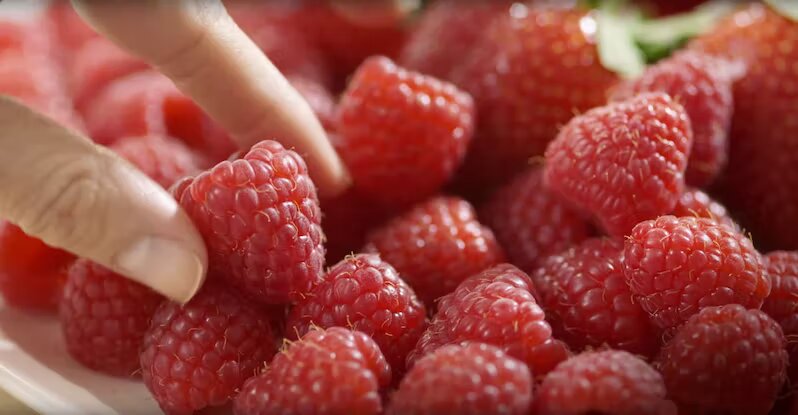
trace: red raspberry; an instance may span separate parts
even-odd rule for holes
[[[626,235],[638,222],[671,212],[684,189],[684,174],[692,138],[689,119],[681,106],[665,94],[654,93],[640,95],[632,99],[592,110],[571,120],[547,148],[544,174],[545,184],[579,207],[593,214],[612,236]]]
[[[580,350],[586,347],[606,345],[651,357],[657,350],[659,337],[649,321],[649,316],[634,299],[623,274],[623,260],[624,242],[618,239],[596,238],[587,240],[557,255],[551,256],[542,261],[540,268],[531,276],[556,337],[565,341],[573,348]]]
[[[62,294],[67,269],[75,259],[73,255],[45,244],[40,240],[27,235],[19,228],[9,223],[0,221],[0,292],[6,304],[12,307],[29,310],[46,311],[55,311]]]
[[[170,414],[190,414],[205,408],[224,405],[234,396],[245,381],[256,373],[276,353],[276,342],[266,314],[258,307],[221,285],[209,283],[185,306],[168,301],[158,308],[144,337],[142,352],[140,358],[144,383],[164,411]]]
[[[662,349],[656,364],[664,378],[670,398],[687,408],[693,408],[703,413],[754,414],[768,414],[786,378],[786,368],[788,361],[785,338],[779,325],[760,310],[748,310],[736,303],[724,306],[705,308],[688,320]]]
[[[55,28],[57,38],[60,42],[60,46],[68,53],[77,50],[87,41],[100,36],[72,9],[71,2],[61,1],[54,1],[49,4],[46,15]]]
[[[637,224],[625,243],[624,273],[637,302],[652,316],[654,324],[663,329],[673,329],[704,307],[730,304],[739,304],[751,308],[759,308],[769,293],[771,284],[765,272],[762,258],[748,238],[734,229],[705,218],[665,216]]]
[[[410,364],[441,347],[466,341],[481,342],[499,347],[513,357],[525,362],[535,375],[546,373],[568,357],[569,351],[565,345],[552,337],[551,328],[545,319],[544,313],[533,296],[531,282],[526,274],[510,264],[500,264],[466,280],[453,292],[441,298],[438,304],[438,311],[408,359]]]
[[[13,21],[2,21],[0,24],[0,51],[4,53],[11,51],[18,51],[22,49],[24,44],[25,32],[23,25],[21,23]]]
[[[187,175],[197,173],[199,169],[199,159],[193,152],[180,142],[169,137],[151,136],[131,137],[123,138],[111,145],[111,149],[134,165],[163,187],[168,188],[179,179]]]
[[[689,159],[685,177],[688,184],[698,187],[704,187],[711,184],[725,166],[728,152],[728,134],[733,110],[732,89],[733,78],[726,63],[703,53],[687,51],[677,54],[648,68],[641,77],[621,85],[613,94],[613,100],[625,100],[646,92],[663,92],[668,94],[683,106],[691,122],[693,133],[693,144]]]
[[[666,399],[666,389],[661,375],[643,360],[625,351],[608,350],[604,351],[583,353],[564,362],[544,378],[536,396],[537,413],[542,414],[574,415],[598,413],[612,415],[676,415],[677,411],[674,403]]]
[[[738,226],[728,213],[725,207],[713,199],[707,194],[701,190],[688,188],[680,197],[672,213],[673,216],[681,216],[705,218],[715,220],[720,223],[733,228],[738,228]]]
[[[115,376],[126,377],[138,375],[140,367],[139,354],[144,336],[149,327],[150,321],[157,308],[163,301],[163,297],[143,285],[130,280],[88,260],[80,259],[70,268],[60,304],[60,321],[68,351],[72,357],[88,368]]]
[[[778,323],[788,339],[793,340],[798,334],[798,252],[774,251],[764,256],[766,271],[773,287],[770,294],[765,300],[761,309]],[[790,356],[789,374],[791,381],[794,385],[798,378],[798,344],[792,341],[787,345]]]
[[[399,67],[385,57],[373,57],[363,63],[353,77],[340,102],[337,148],[352,174],[355,186],[365,194],[386,204],[411,204],[433,195],[447,182],[462,160],[471,137],[473,128],[473,103],[469,96],[452,85]]]
[[[561,252],[572,245],[585,239],[591,234],[591,225],[581,216],[544,187],[542,169],[535,167],[520,175],[497,191],[482,208],[480,218],[491,228],[513,264],[528,272],[532,272],[541,260],[547,256]]]
[[[478,222],[473,208],[467,201],[452,197],[436,197],[415,207],[371,234],[366,251],[379,252],[384,260],[393,265],[429,308],[438,298],[453,291],[463,280],[504,261],[504,255],[492,232]]]
[[[267,140],[255,145],[242,159],[223,162],[193,178],[184,179],[174,186],[173,194],[192,219],[204,238],[208,249],[211,270],[260,302],[279,304],[302,298],[321,275],[324,262],[323,233],[320,225],[321,215],[315,187],[308,174],[305,162],[298,154],[285,148],[277,142]]]
[[[475,43],[469,59],[452,76],[455,83],[471,93],[477,106],[478,130],[467,156],[459,180],[471,191],[481,193],[503,183],[526,168],[530,158],[542,155],[547,145],[576,112],[582,112],[605,103],[607,89],[617,81],[617,76],[602,65],[599,59],[595,38],[597,22],[587,10],[563,5],[572,2],[552,1],[552,5],[531,5],[515,4],[503,15],[493,20],[479,42]]]
[[[145,70],[149,67],[147,63],[115,45],[114,43],[103,37],[97,37],[88,40],[77,50],[72,58],[69,68],[69,83],[76,107],[82,108],[89,102],[109,83],[114,80],[136,72]]]
[[[336,103],[334,98],[330,92],[322,84],[308,78],[296,77],[292,77],[288,79],[292,85],[303,97],[306,100],[325,129],[329,131],[334,130],[335,126],[335,119]]]
[[[414,346],[426,326],[424,306],[390,264],[381,260],[378,255],[364,254],[348,257],[331,268],[290,312],[286,323],[288,336],[298,337],[304,335],[314,326],[325,328],[341,326],[364,332],[372,337],[380,347],[397,377],[404,373],[404,362],[407,355]]]
[[[235,415],[268,415],[299,414],[342,415],[348,414],[373,415],[382,413],[381,390],[389,385],[391,378],[390,368],[376,343],[362,332],[352,331],[339,327],[333,327],[326,330],[310,330],[300,341],[292,343],[274,358],[263,373],[248,380],[234,402]]]
[[[471,343],[466,345],[451,345],[442,347],[419,360],[403,379],[398,389],[391,398],[387,415],[422,415],[471,414],[475,415],[490,414],[527,415],[532,401],[532,376],[525,364],[509,356],[497,347],[480,343]]]
[[[503,0],[488,2],[473,2],[465,3],[455,0],[439,0],[427,7],[419,19],[415,28],[405,44],[399,59],[400,64],[410,69],[443,79],[449,79],[454,69],[466,61],[475,43],[479,41],[490,23],[508,9],[511,2]]]

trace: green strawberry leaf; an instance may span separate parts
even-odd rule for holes
[[[633,28],[641,17],[636,11],[621,6],[621,1],[607,1],[602,4],[596,14],[597,26],[597,42],[599,57],[603,66],[625,78],[632,78],[641,74],[645,68],[645,62],[643,54],[634,41]]]
[[[798,21],[798,1],[794,0],[765,0],[765,3],[769,5],[770,7],[783,16],[795,21]]]
[[[645,54],[647,62],[653,62],[669,55],[675,50],[681,47],[690,39],[707,31],[713,27],[718,20],[734,10],[736,6],[734,2],[723,0],[715,0],[698,7],[693,11],[663,18],[637,21],[632,30],[635,40]]]

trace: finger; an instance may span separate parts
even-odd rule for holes
[[[0,177],[0,216],[21,227],[26,233],[39,238],[51,245],[90,259],[178,301],[188,301],[201,286],[207,267],[206,251],[199,233],[170,194],[132,166],[108,150],[38,114],[7,97],[0,96]]]
[[[209,114],[232,134],[242,148],[247,148],[264,139],[273,138],[296,150],[305,157],[314,181],[323,195],[334,195],[343,191],[349,184],[348,174],[329,141],[323,128],[306,102],[256,46],[229,17],[220,1],[171,0],[109,1],[72,0],[78,12],[99,31],[133,53],[139,55],[172,79],[182,91],[196,100]]]
[[[388,25],[395,24],[403,20],[421,7],[421,0],[378,0],[374,1],[354,0],[332,0],[331,5],[341,16],[353,22],[362,26],[372,26],[381,27]]]

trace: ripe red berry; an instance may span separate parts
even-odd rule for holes
[[[422,200],[436,193],[449,179],[462,160],[471,137],[473,128],[473,104],[469,95],[442,81],[400,68],[387,58],[374,56],[363,63],[353,77],[339,104],[337,149],[349,169],[356,187],[369,197],[388,205],[400,204],[405,205]]]
[[[731,217],[724,206],[711,198],[710,196],[701,190],[688,188],[681,196],[671,214],[674,216],[682,216],[712,219],[720,223],[733,228],[738,228],[738,226]]]
[[[558,253],[588,237],[592,231],[589,222],[554,194],[544,187],[542,169],[537,167],[529,169],[498,190],[480,210],[480,219],[492,229],[497,239],[506,252],[511,262],[526,272],[532,272],[546,256]]]
[[[78,50],[86,41],[100,36],[97,32],[92,29],[74,10],[70,2],[51,2],[47,8],[46,15],[48,19],[55,29],[57,38],[60,42],[60,46],[65,49],[67,55],[71,52]]]
[[[481,342],[499,347],[511,356],[524,362],[535,375],[543,375],[569,356],[569,351],[563,343],[553,338],[551,328],[545,319],[544,312],[537,303],[532,292],[532,284],[527,275],[512,265],[500,264],[466,280],[453,292],[441,298],[438,304],[438,311],[408,359],[410,364],[441,347],[466,341]]]
[[[790,355],[789,376],[793,383],[798,381],[798,345],[793,340],[798,333],[798,252],[774,251],[764,256],[766,271],[771,282],[772,288],[770,295],[766,298],[761,309],[779,324],[787,338],[791,340],[788,344],[788,351]]]
[[[163,301],[163,297],[143,285],[127,279],[99,265],[82,258],[70,267],[60,305],[60,321],[68,351],[72,357],[88,368],[115,376],[128,377],[139,375],[140,364],[139,355],[144,335],[148,328],[154,312]]]
[[[580,208],[594,215],[608,233],[614,236],[622,236],[628,233],[638,222],[671,212],[684,189],[684,173],[692,139],[689,119],[681,106],[664,93],[642,94],[634,98],[595,109],[574,118],[563,128],[547,149],[544,177],[547,186]]]
[[[168,188],[179,179],[188,175],[198,173],[200,160],[190,149],[180,142],[169,137],[151,136],[133,137],[122,138],[109,147],[163,187]]]
[[[365,415],[376,415],[382,413],[381,391],[389,385],[391,378],[390,368],[376,343],[362,332],[352,331],[339,327],[333,327],[326,330],[312,329],[298,341],[291,343],[275,357],[263,373],[248,380],[234,402],[235,415],[260,415],[309,414],[342,415],[352,414]]]
[[[492,232],[478,222],[474,209],[466,200],[452,197],[436,197],[420,204],[372,233],[366,251],[378,252],[383,259],[395,267],[405,281],[409,284],[428,307],[433,308],[435,300],[453,291],[463,280],[503,261],[504,255]]]
[[[442,347],[419,360],[403,379],[398,389],[391,398],[391,403],[387,411],[387,415],[453,415],[457,414],[470,415],[492,414],[525,415],[529,413],[532,400],[532,375],[524,363],[509,356],[497,347],[480,343],[472,343],[464,345],[451,345]]]
[[[262,309],[244,299],[236,293],[218,284],[209,283],[189,302],[184,306],[171,302],[166,302],[159,307],[144,338],[140,360],[144,382],[162,409],[169,414],[190,414],[203,409],[224,405],[234,396],[245,381],[256,373],[276,352],[276,343],[268,317]]]
[[[73,255],[61,250],[48,246],[40,240],[27,235],[20,228],[9,223],[0,221],[0,294],[7,305],[17,308],[35,311],[55,311],[61,298],[67,269],[75,259]]]
[[[211,270],[256,300],[267,303],[279,304],[301,299],[321,275],[324,262],[323,233],[320,225],[321,215],[315,187],[308,174],[305,162],[299,155],[276,142],[267,140],[255,145],[242,159],[223,162],[193,178],[184,179],[174,186],[173,193],[203,235],[208,249]]]
[[[659,327],[665,329],[675,328],[701,309],[706,307],[730,304],[739,304],[751,308],[759,308],[770,291],[771,284],[766,274],[761,256],[748,238],[736,230],[712,220],[703,218],[663,216],[637,225],[625,242],[624,269],[627,281],[637,301],[652,317],[652,321]]]
[[[491,23],[479,41],[474,44],[470,59],[452,76],[455,83],[471,93],[477,106],[478,131],[466,159],[460,179],[471,192],[480,193],[506,181],[527,167],[530,158],[541,155],[562,126],[572,118],[575,112],[582,112],[605,103],[607,89],[617,81],[617,76],[602,66],[598,54],[595,35],[598,24],[593,15],[582,9],[561,5],[565,2],[525,6],[518,2]]]
[[[668,94],[683,106],[691,122],[693,133],[693,143],[686,172],[686,181],[690,186],[704,187],[712,183],[725,166],[728,152],[728,134],[733,110],[732,87],[733,77],[728,63],[702,53],[689,51],[679,53],[648,68],[641,77],[621,85],[613,94],[613,100],[624,100],[646,92],[663,92]]]
[[[424,10],[402,50],[399,60],[400,64],[410,69],[442,79],[449,80],[453,71],[459,66],[466,62],[471,51],[492,21],[508,10],[511,2],[503,0],[488,2],[464,2],[453,0],[440,0],[433,3]]]
[[[539,388],[536,397],[536,407],[539,414],[577,415],[591,413],[619,415],[635,415],[639,414],[658,415],[676,415],[677,409],[673,402],[666,399],[666,389],[661,375],[643,360],[625,351],[608,350],[596,352],[587,352],[574,357],[564,362],[546,376]]]
[[[531,276],[542,305],[556,337],[565,341],[573,348],[578,350],[606,345],[646,356],[654,355],[659,345],[659,337],[649,320],[649,316],[634,299],[625,279],[623,271],[623,241],[618,239],[597,238],[587,240],[559,254],[550,256],[542,261],[541,265]]]
[[[426,326],[424,305],[417,298],[410,287],[401,279],[394,268],[376,255],[364,254],[348,257],[331,268],[296,305],[290,312],[286,325],[287,336],[296,338],[306,333],[314,326],[325,328],[341,326],[364,332],[374,338],[397,376],[404,372],[404,362],[407,355],[414,346]]]
[[[786,368],[788,361],[785,338],[779,325],[760,310],[748,310],[737,304],[705,308],[688,320],[662,349],[656,363],[665,380],[669,396],[682,406],[706,413],[753,414],[768,414],[786,378]]]

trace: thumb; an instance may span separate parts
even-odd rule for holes
[[[145,285],[172,299],[183,302],[191,298],[203,282],[207,266],[207,256],[202,239],[192,223],[169,193],[132,166],[108,150],[36,113],[9,98],[0,96],[0,177],[0,216],[16,224],[26,232],[54,246],[92,260]]]

